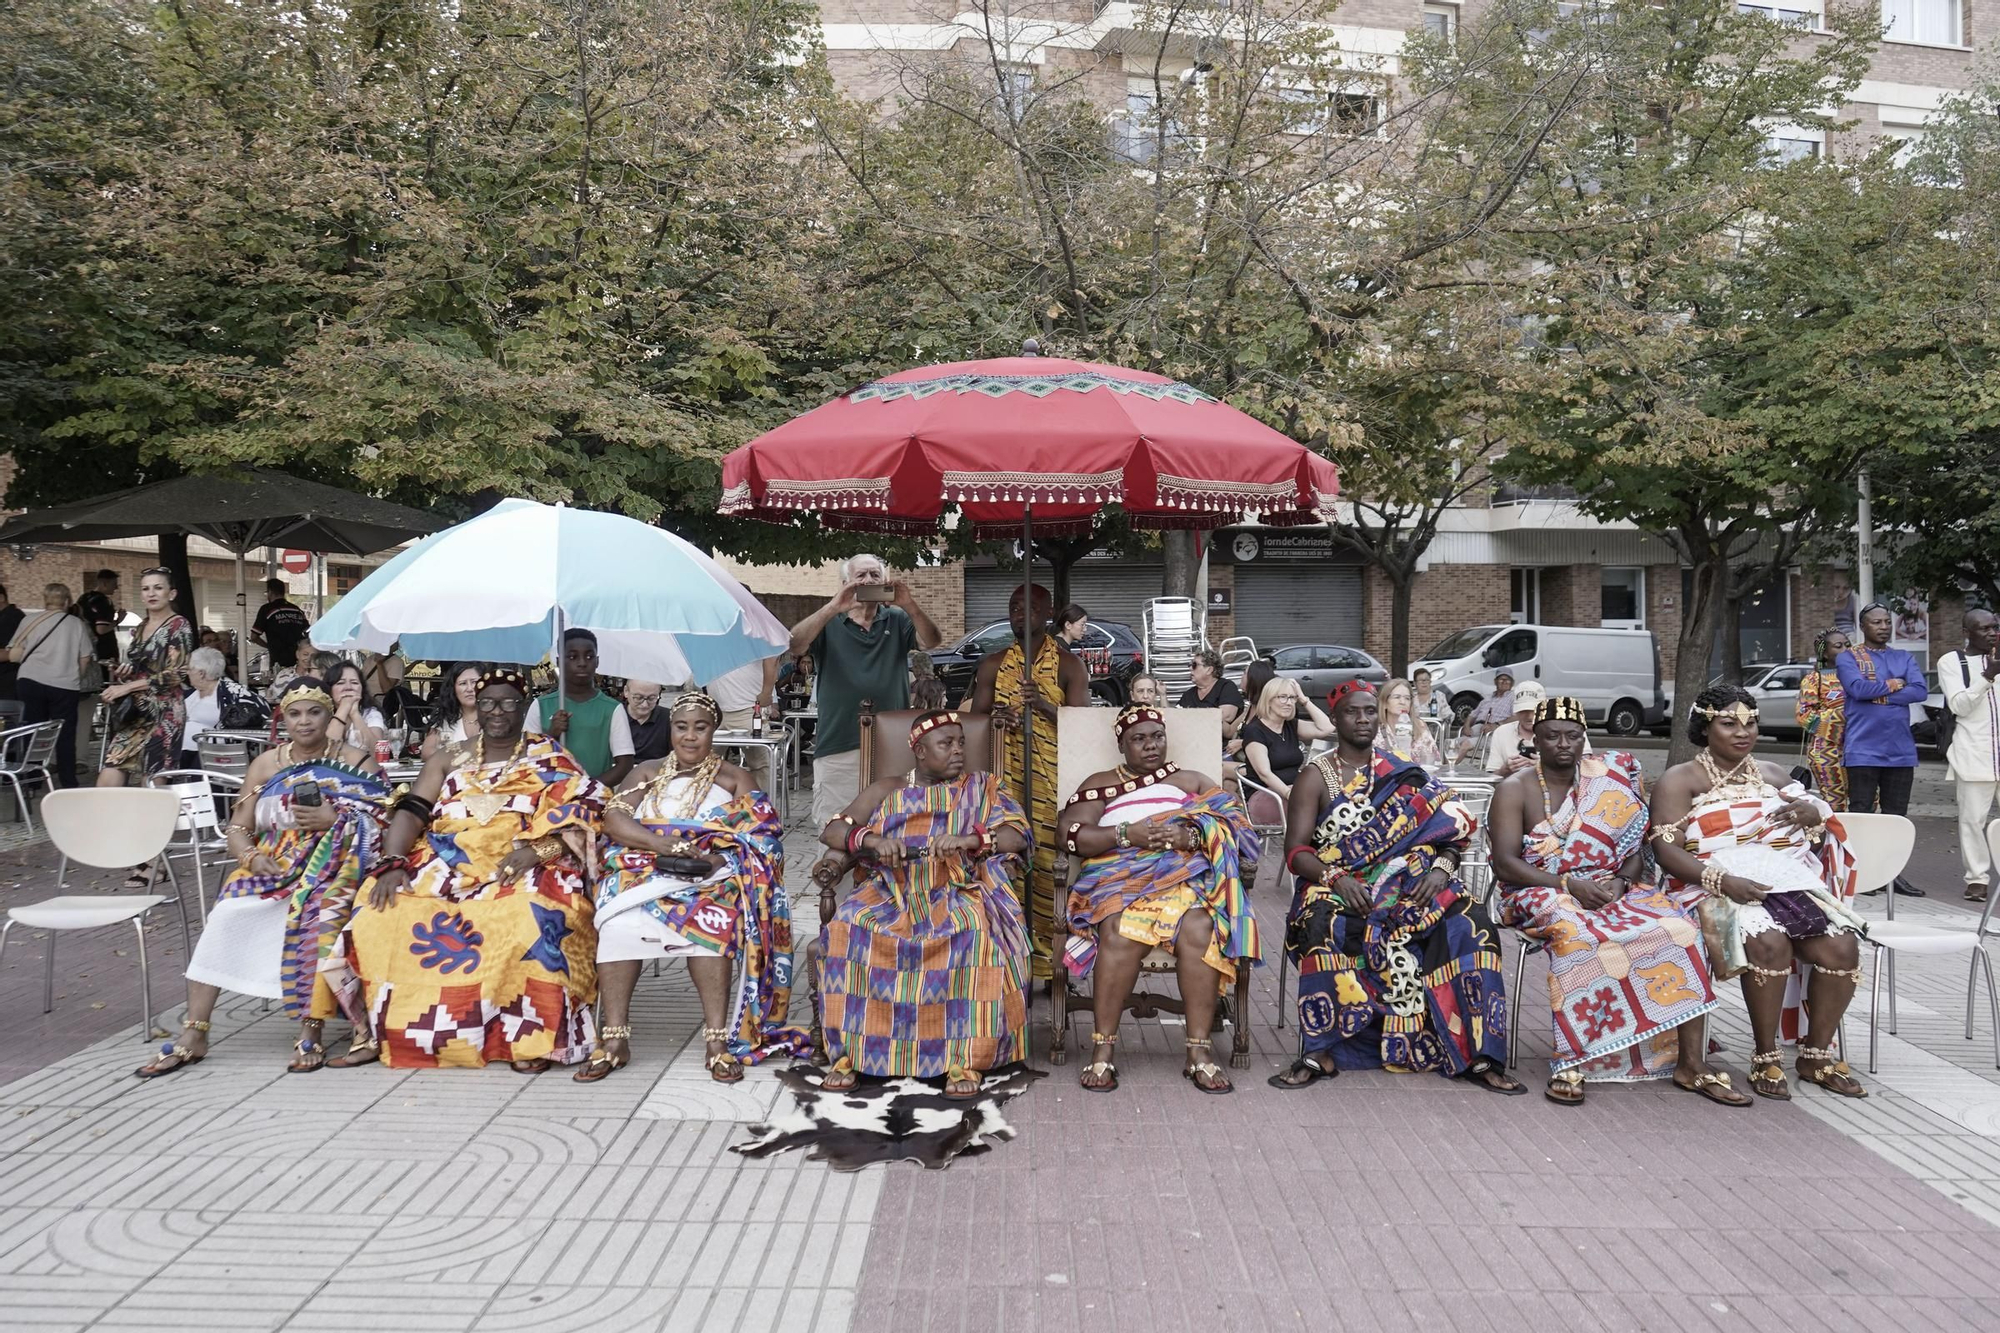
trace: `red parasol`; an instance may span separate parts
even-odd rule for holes
[[[1274,526],[1331,522],[1338,487],[1335,466],[1292,439],[1200,390],[1154,373],[1038,355],[1031,340],[1021,356],[910,369],[864,385],[743,445],[725,458],[720,513],[788,524],[807,513],[829,527],[912,535],[939,531],[953,504],[978,539],[1021,537],[1027,595],[1035,530],[1051,535],[1087,532],[1105,507],[1119,505],[1136,528],[1212,528],[1249,516]],[[1024,806],[1030,803],[1032,728],[1023,733]],[[1022,669],[1025,696],[1030,658],[1024,650]],[[1032,893],[1025,904],[1033,933]]]
[[[750,442],[725,459],[721,511],[785,524],[808,512],[831,527],[905,534],[935,532],[954,503],[980,539],[1015,537],[1028,510],[1044,536],[1087,531],[1102,509],[1118,504],[1137,528],[1214,528],[1249,514],[1272,526],[1329,522],[1338,485],[1334,465],[1283,434],[1201,391],[1155,373],[1031,355],[909,369],[860,387]]]

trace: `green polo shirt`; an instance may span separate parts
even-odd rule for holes
[[[614,715],[621,706],[618,700],[598,690],[589,700],[580,700],[573,696],[560,701],[570,714],[570,723],[560,744],[594,777],[601,777],[613,763],[611,732]],[[552,693],[541,697],[534,703],[538,724],[531,730],[545,732],[551,719],[559,709],[559,695]]]
[[[816,666],[818,711],[814,748],[817,755],[834,755],[859,749],[858,720],[861,700],[872,700],[878,712],[908,707],[909,651],[917,646],[915,625],[907,613],[894,606],[882,605],[867,630],[843,613],[829,621],[809,649]]]

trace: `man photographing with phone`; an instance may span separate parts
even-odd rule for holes
[[[822,827],[846,809],[859,795],[859,710],[862,699],[871,700],[879,712],[908,707],[908,652],[915,647],[933,648],[942,640],[936,626],[900,580],[891,580],[883,560],[871,554],[858,554],[843,562],[840,572],[842,587],[837,595],[793,629],[790,645],[793,654],[810,652],[819,681],[814,756],[814,822]]]

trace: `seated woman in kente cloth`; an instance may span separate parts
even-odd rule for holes
[[[553,1062],[580,1062],[593,1046],[596,941],[583,859],[606,793],[556,742],[524,733],[529,681],[516,667],[483,671],[476,694],[476,737],[438,749],[394,808],[382,860],[365,892],[369,910],[356,912],[347,933],[350,964],[366,988],[369,1016],[383,1062],[396,1067],[478,1066],[504,1059],[519,1073],[540,1073]]]
[[[1299,971],[1298,1017],[1304,1052],[1291,1069],[1268,1080],[1279,1089],[1301,1088],[1346,1068],[1382,1067],[1397,1072],[1433,1071],[1511,1096],[1527,1091],[1505,1074],[1507,1021],[1498,937],[1482,908],[1467,895],[1455,875],[1473,831],[1473,819],[1451,792],[1418,765],[1373,749],[1379,723],[1376,694],[1364,681],[1342,684],[1329,697],[1337,741],[1334,752],[1318,756],[1302,769],[1288,805],[1288,867],[1298,875],[1297,892],[1288,919],[1286,946]]]
[[[1068,852],[1086,858],[1069,894],[1068,971],[1092,977],[1094,1020],[1092,1061],[1081,1073],[1082,1087],[1108,1093],[1119,1085],[1112,1057],[1122,1015],[1145,955],[1155,947],[1172,948],[1187,1027],[1185,1076],[1205,1093],[1229,1093],[1233,1086],[1209,1054],[1218,988],[1235,984],[1237,966],[1261,960],[1257,931],[1242,876],[1253,871],[1261,842],[1238,800],[1207,777],[1166,762],[1167,738],[1164,714],[1153,708],[1127,707],[1115,721],[1124,761],[1116,770],[1091,774],[1059,818]]]
[[[723,712],[714,697],[698,690],[679,694],[667,709],[673,750],[666,758],[641,764],[605,806],[603,870],[595,885],[601,1045],[574,1077],[579,1082],[598,1081],[629,1062],[629,1004],[644,962],[660,958],[684,958],[702,1004],[708,1071],[716,1082],[733,1083],[744,1078],[744,1063],[807,1050],[807,1033],[786,1023],[791,996],[792,934],[789,903],[783,887],[783,830],[775,809],[748,772],[713,753],[713,737]],[[742,962],[734,1001],[728,993],[732,958]]]
[[[1677,1086],[1726,1105],[1747,1107],[1750,1098],[1733,1089],[1729,1073],[1709,1070],[1704,1058],[1705,1015],[1716,1003],[1703,952],[1694,894],[1666,889],[1641,880],[1647,809],[1637,760],[1625,752],[1585,753],[1586,719],[1580,700],[1556,696],[1536,707],[1531,733],[1537,764],[1501,781],[1491,807],[1490,832],[1503,921],[1546,945],[1554,1033],[1548,1099],[1567,1106],[1583,1103],[1585,1080],[1632,1081],[1671,1077]]]
[[[1866,923],[1849,909],[1855,886],[1854,862],[1834,812],[1778,766],[1755,758],[1760,723],[1755,699],[1739,686],[1719,685],[1698,695],[1688,717],[1688,736],[1701,748],[1694,761],[1670,767],[1655,788],[1651,813],[1653,850],[1673,889],[1691,891],[1700,899],[1703,934],[1712,974],[1719,981],[1740,975],[1754,1037],[1749,1087],[1761,1097],[1790,1100],[1780,1040],[1800,1036],[1796,1072],[1830,1093],[1854,1098],[1868,1095],[1832,1042],[1861,978],[1858,942]],[[1799,959],[1812,967],[1809,992],[1799,997],[1795,965]],[[1810,1028],[1800,1027],[1800,998]]]
[[[964,730],[956,713],[939,710],[916,717],[909,736],[916,762],[912,777],[876,781],[822,831],[822,842],[859,858],[862,881],[822,929],[823,1031],[832,1068],[821,1086],[832,1092],[852,1088],[858,1076],[944,1078],[948,1098],[976,1097],[983,1073],[1024,1056],[1029,947],[1015,885],[1020,883],[1030,842],[1025,814],[989,772],[966,771]]]
[[[365,871],[379,855],[389,791],[371,754],[334,743],[328,733],[334,702],[317,677],[298,677],[285,690],[279,709],[289,740],[259,755],[246,769],[244,792],[226,829],[226,841],[239,866],[226,877],[188,965],[187,1017],[181,1042],[164,1044],[159,1058],[136,1072],[139,1077],[157,1077],[205,1059],[210,1020],[220,990],[284,1000],[287,1013],[302,1024],[289,1070],[301,1073],[363,1061],[327,1060],[321,1032],[326,1019],[341,1012],[354,1024],[356,1052],[370,1049],[366,1013],[340,941]]]

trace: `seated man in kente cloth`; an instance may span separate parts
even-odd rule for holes
[[[1030,844],[1026,817],[990,773],[966,770],[964,731],[957,714],[938,709],[915,718],[909,739],[916,758],[913,776],[876,781],[822,831],[822,842],[858,858],[863,880],[822,930],[823,1030],[832,1068],[821,1086],[832,1092],[852,1088],[859,1072],[878,1077],[946,1078],[948,1098],[976,1097],[983,1073],[1024,1056],[1029,951],[1022,911],[1013,891]]]
[[[629,1062],[630,1000],[645,961],[683,958],[701,1002],[709,1077],[724,1084],[743,1080],[745,1063],[807,1050],[807,1033],[787,1025],[792,979],[792,917],[783,885],[783,829],[774,807],[747,771],[715,754],[712,740],[724,714],[718,701],[703,690],[680,693],[667,710],[672,749],[665,759],[640,764],[605,809],[603,871],[595,886],[602,1046],[575,1075],[576,1082],[598,1081]],[[728,991],[732,959],[741,962],[734,1001]]]
[[[1381,1067],[1396,1072],[1432,1071],[1511,1096],[1527,1090],[1505,1073],[1507,1020],[1498,936],[1483,910],[1467,894],[1455,875],[1473,831],[1473,819],[1451,792],[1417,764],[1373,749],[1379,723],[1376,693],[1363,681],[1342,684],[1329,697],[1337,740],[1335,750],[1304,765],[1288,804],[1287,866],[1297,874],[1297,892],[1288,917],[1286,946],[1299,971],[1298,1017],[1304,1052],[1291,1069],[1268,1080],[1280,1089],[1302,1088],[1347,1068]]]
[[[356,913],[347,932],[350,964],[362,981],[382,1061],[392,1066],[479,1066],[501,1059],[523,1074],[585,1059],[594,1043],[596,933],[583,859],[606,793],[557,742],[524,733],[529,681],[516,667],[497,667],[481,674],[476,695],[477,736],[438,749],[394,809],[382,860],[365,892],[369,910]]]
[[[1121,1018],[1145,955],[1155,947],[1172,948],[1187,1025],[1185,1076],[1203,1093],[1229,1093],[1234,1087],[1211,1057],[1211,1036],[1219,987],[1235,984],[1237,968],[1261,960],[1258,935],[1242,876],[1253,871],[1261,844],[1239,801],[1207,776],[1168,763],[1165,717],[1157,708],[1128,707],[1117,717],[1116,730],[1124,761],[1116,770],[1090,775],[1060,818],[1067,851],[1086,858],[1069,894],[1068,968],[1074,975],[1092,975],[1094,1022],[1092,1061],[1082,1070],[1081,1085],[1090,1091],[1112,1092],[1119,1082],[1112,1056]]]

